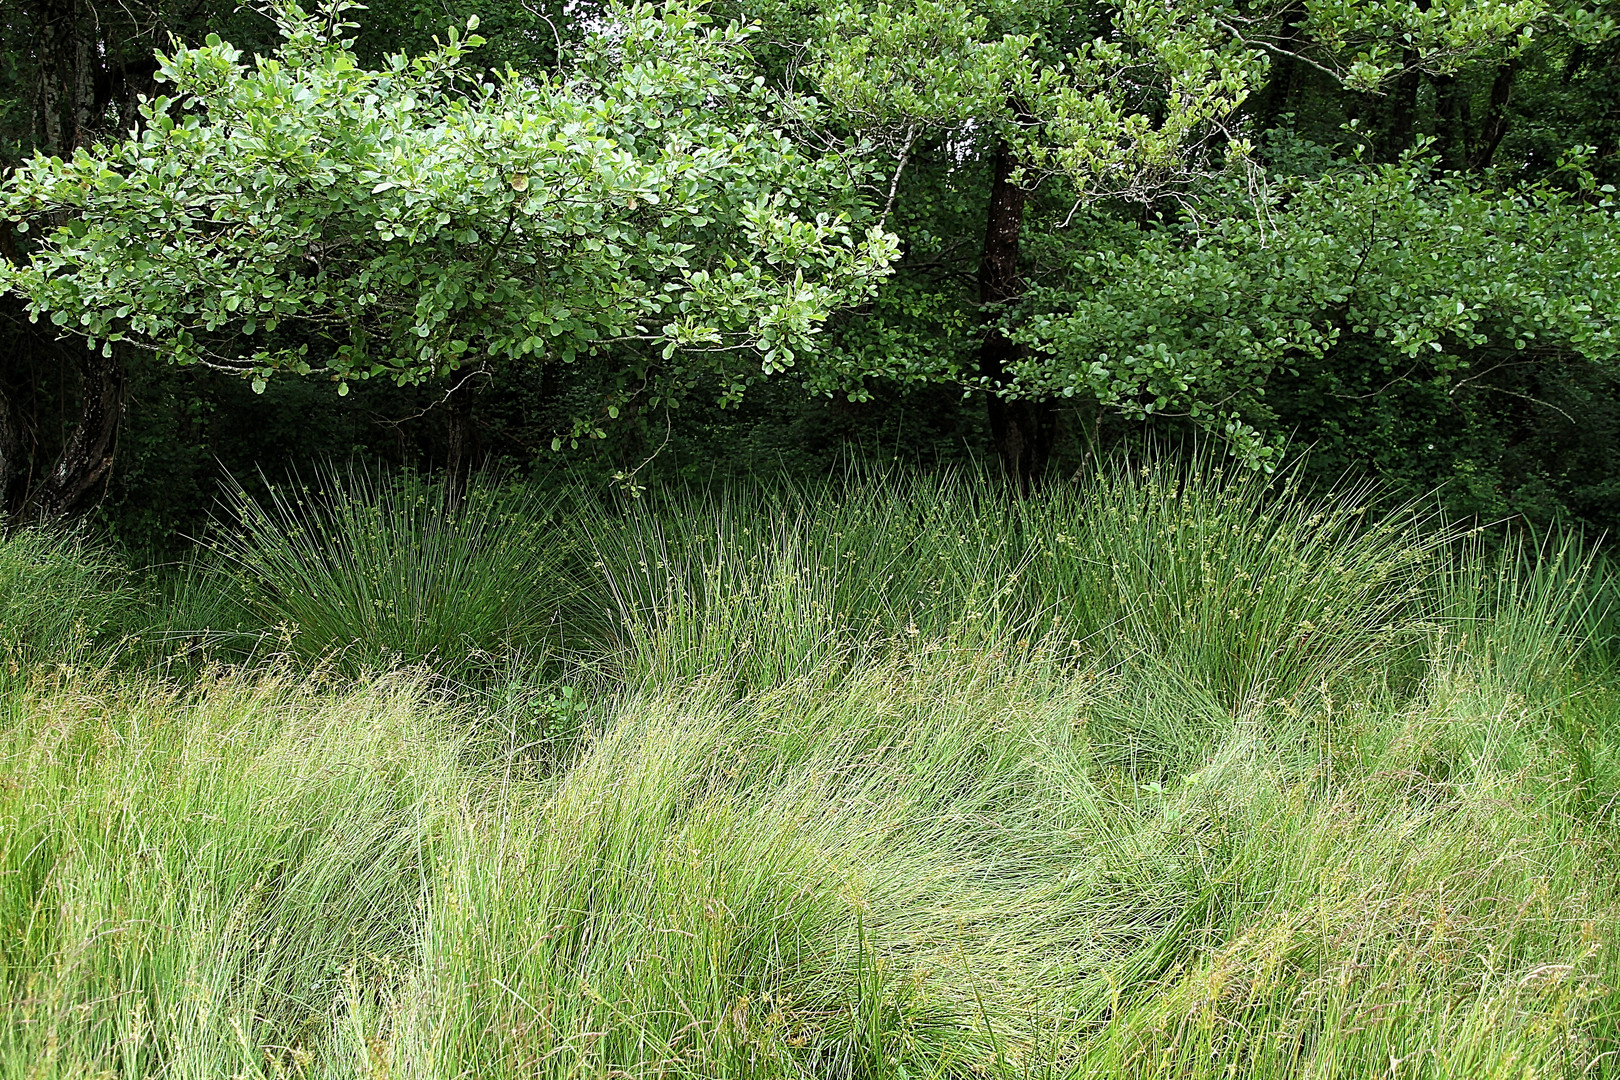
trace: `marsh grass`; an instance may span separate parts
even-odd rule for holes
[[[357,672],[426,662],[457,673],[513,649],[533,650],[562,646],[579,613],[571,611],[569,533],[556,527],[553,506],[526,489],[500,486],[487,477],[474,478],[461,501],[452,506],[439,486],[408,474],[388,479],[355,471],[318,473],[314,487],[273,488],[262,502],[237,485],[227,488],[224,511],[207,545],[214,560],[191,577],[188,598],[217,608],[216,619],[278,642],[279,651]]]
[[[119,616],[132,598],[123,580],[123,567],[109,553],[72,531],[25,527],[0,529],[0,680],[15,678],[29,665],[78,657]]]
[[[1374,514],[1363,491],[1322,499],[1259,481],[1140,470],[1014,506],[972,479],[873,482],[839,489],[671,498],[638,508],[574,508],[563,518],[592,553],[599,650],[566,672],[515,662],[465,692],[428,670],[314,681],[296,658],[177,680],[44,666],[0,696],[0,960],[6,992],[0,1074],[21,1076],[716,1077],[1605,1077],[1620,1067],[1620,689],[1606,652],[1589,639],[1606,586],[1577,544],[1479,549],[1405,510]]]

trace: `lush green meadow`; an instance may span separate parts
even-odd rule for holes
[[[973,479],[865,479],[817,489],[663,496],[614,505],[480,484],[452,519],[429,485],[345,480],[339,498],[292,491],[266,506],[239,495],[194,562],[134,573],[93,543],[17,529],[0,543],[0,1076],[50,1078],[693,1076],[920,1077],[1598,1077],[1620,1074],[1620,663],[1610,641],[1609,575],[1588,544],[1467,534],[1362,489],[1304,496],[1283,480],[1137,467],[1015,502]]]

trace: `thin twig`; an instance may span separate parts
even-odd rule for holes
[[[911,150],[917,137],[918,126],[914,123],[908,127],[905,139],[891,181],[883,213],[880,219],[880,227],[885,226],[896,200],[898,187],[903,171],[908,161]]]
[[[1571,414],[1551,403],[1522,392],[1488,384],[1482,384],[1484,389],[1490,390],[1518,397],[1556,412],[1563,417],[1572,425],[1579,425]]]
[[[1290,51],[1263,40],[1246,38],[1236,27],[1229,23],[1217,20],[1217,24],[1231,34],[1240,44],[1257,46],[1277,55],[1300,61],[1334,79],[1336,83],[1343,83],[1343,74],[1310,59],[1301,52]]]

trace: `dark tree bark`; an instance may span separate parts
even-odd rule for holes
[[[1467,169],[1472,156],[1471,136],[1472,120],[1469,96],[1465,88],[1459,86],[1455,75],[1435,76],[1438,145],[1441,153],[1443,166],[1450,171],[1461,171]]]
[[[77,357],[80,381],[78,419],[35,502],[36,514],[43,519],[62,518],[85,507],[110,479],[125,402],[126,383],[121,354],[116,348],[110,358],[80,347]]]
[[[1493,80],[1486,112],[1474,153],[1469,163],[1470,168],[1477,170],[1488,168],[1509,126],[1507,107],[1510,101],[1518,66],[1516,61],[1510,59],[1499,67]]]
[[[150,89],[153,67],[145,60],[126,71],[116,29],[99,18],[84,0],[41,0],[35,11],[37,80],[36,123],[41,148],[64,157],[134,120],[133,107],[137,94]],[[77,414],[56,461],[47,471],[36,461],[33,470],[46,476],[38,491],[24,493],[19,501],[42,518],[62,517],[83,508],[97,491],[104,491],[110,477],[125,403],[125,376],[121,350],[107,357],[69,339],[57,346],[66,351],[78,373]],[[0,480],[14,480],[22,470],[23,442],[13,426],[10,447],[0,447],[10,465],[0,465]],[[7,236],[6,258],[23,258],[13,237]],[[48,332],[50,324],[41,321],[39,328]]]
[[[23,473],[23,441],[9,401],[4,391],[0,387],[0,523],[3,523],[12,504],[13,492]]]
[[[1006,307],[1023,296],[1023,283],[1019,270],[1020,245],[1028,192],[1011,181],[1017,164],[1010,146],[998,141],[993,164],[993,177],[987,216],[987,230],[978,276],[980,300],[990,321],[998,319]],[[1027,493],[1040,479],[1051,456],[1056,415],[1050,402],[1005,398],[992,391],[987,396],[988,418],[995,447],[1006,476],[1021,493]],[[1023,347],[1010,339],[996,325],[989,325],[979,351],[979,371],[994,387],[1004,383],[1008,368],[1023,356]]]
[[[464,372],[452,385],[446,396],[447,416],[447,446],[445,488],[445,501],[447,512],[454,513],[460,510],[471,475],[478,463],[477,437],[473,410],[477,372]]]
[[[1423,80],[1416,53],[1409,50],[1403,54],[1404,68],[1391,89],[1388,99],[1388,117],[1383,140],[1383,158],[1392,161],[1398,159],[1412,144],[1417,98]]]
[[[1610,103],[1604,115],[1605,124],[1596,145],[1598,166],[1606,180],[1611,182],[1620,177],[1617,160],[1620,156],[1620,92],[1609,96]],[[1611,45],[1608,69],[1612,86],[1620,82],[1620,41]]]
[[[1301,47],[1300,34],[1306,14],[1305,4],[1292,1],[1281,12],[1282,30],[1277,41],[1281,52],[1270,57],[1270,71],[1264,90],[1257,96],[1255,115],[1260,130],[1274,129],[1281,117],[1290,111],[1290,107],[1299,90],[1303,66],[1293,53]]]

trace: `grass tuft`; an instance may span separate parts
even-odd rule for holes
[[[473,482],[458,506],[450,510],[440,487],[409,475],[386,479],[353,472],[320,474],[317,490],[273,488],[262,504],[237,485],[226,492],[227,516],[209,544],[224,570],[210,580],[248,615],[249,623],[276,639],[281,649],[307,662],[325,661],[354,672],[427,662],[456,673],[512,650],[532,650],[559,645],[563,636],[562,611],[571,594],[563,575],[569,561],[567,535],[552,525],[553,506],[522,488],[501,488],[485,480]]]
[[[111,554],[75,533],[36,527],[21,527],[0,531],[0,679],[14,678],[30,664],[76,658],[130,604],[131,592],[122,584],[123,569]]]

